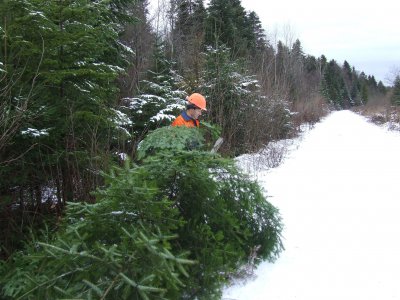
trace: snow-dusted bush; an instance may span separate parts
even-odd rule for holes
[[[189,259],[196,261],[196,265],[188,266],[189,277],[184,279],[185,286],[182,293],[183,299],[192,299],[197,297],[201,299],[209,299],[218,297],[221,285],[233,274],[237,272],[242,265],[246,264],[254,249],[259,247],[256,263],[261,259],[273,259],[278,255],[282,248],[280,237],[281,227],[281,221],[277,209],[267,202],[259,186],[236,168],[233,161],[207,151],[193,150],[188,150],[187,145],[192,145],[197,129],[175,128],[180,132],[177,139],[167,139],[163,141],[175,146],[174,150],[158,147],[156,151],[144,159],[143,167],[149,170],[150,178],[157,181],[158,186],[178,210],[183,223],[176,231],[178,238],[170,242],[176,252],[189,251]],[[143,142],[144,146],[148,140],[156,140],[160,142],[160,138],[154,139],[160,132],[170,130],[161,128],[149,135]],[[203,141],[199,140],[198,145]]]
[[[27,299],[58,299],[62,298],[87,299],[152,299],[159,298],[176,299],[183,285],[179,277],[187,276],[184,266],[194,263],[186,259],[181,250],[178,255],[172,254],[170,241],[177,237],[173,232],[181,223],[177,209],[172,204],[159,190],[155,181],[150,180],[146,168],[133,167],[127,162],[124,168],[115,168],[110,174],[106,175],[107,187],[97,193],[97,204],[69,203],[62,230],[52,239],[42,239],[31,243],[26,250],[15,254],[2,266],[0,279],[1,295],[12,299],[20,298]]]
[[[251,259],[254,264],[265,259],[274,260],[282,250],[281,235],[282,225],[278,210],[268,202],[259,186],[236,168],[233,161],[222,158],[217,154],[200,150],[202,143],[198,130],[179,127],[171,128],[165,127],[152,132],[142,143],[139,150],[142,160],[138,166],[127,162],[123,168],[115,167],[111,173],[105,176],[107,185],[96,193],[97,204],[74,203],[69,205],[62,229],[54,239],[34,241],[25,251],[16,253],[1,268],[0,284],[2,288],[2,296],[29,299],[83,298],[132,299],[212,299],[220,297],[221,287]],[[258,249],[256,258],[253,249]]]

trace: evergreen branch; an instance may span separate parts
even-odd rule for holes
[[[139,291],[154,292],[166,292],[166,289],[159,288],[147,286],[142,285],[138,284],[134,281],[121,272],[119,274],[126,282]]]
[[[58,286],[54,286],[54,289],[62,293],[63,295],[70,296],[70,294],[63,289]],[[73,299],[76,300],[82,300],[80,299]]]
[[[91,289],[95,291],[97,295],[101,296],[103,295],[103,291],[96,285],[89,281],[85,279],[83,279],[83,282],[88,285]]]
[[[83,257],[94,259],[94,260],[102,262],[103,261],[99,258],[93,255],[87,254],[87,252],[86,251],[82,251],[80,252],[74,251],[72,252],[61,248],[56,246],[45,243],[39,242],[37,243],[45,247],[51,248],[62,253],[69,255],[77,255]]]
[[[59,279],[72,274],[76,272],[81,271],[81,269],[77,269],[60,275],[54,278],[44,282],[38,285],[27,292],[15,300],[23,299],[23,298],[39,288],[43,287],[44,286],[49,283],[57,281]]]
[[[111,289],[115,284],[115,283],[117,280],[119,276],[119,274],[117,274],[114,278],[111,283],[106,290],[100,299],[100,300],[104,300],[107,295],[111,290]]]

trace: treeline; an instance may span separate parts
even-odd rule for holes
[[[163,20],[163,30],[156,30],[149,22],[147,1],[113,0],[104,2],[81,0],[51,1],[33,0],[7,0],[0,3],[1,24],[0,69],[0,174],[1,255],[4,259],[20,247],[31,227],[36,227],[47,215],[57,215],[60,219],[67,202],[96,202],[93,191],[104,184],[102,173],[127,156],[136,159],[138,144],[149,131],[169,124],[183,107],[185,95],[198,91],[207,97],[208,112],[204,120],[220,129],[225,141],[221,152],[231,156],[258,149],[270,141],[290,136],[302,122],[316,122],[329,108],[340,109],[363,104],[372,97],[379,98],[385,94],[386,88],[373,77],[357,71],[346,61],[342,66],[324,56],[316,57],[304,53],[300,41],[280,41],[274,46],[268,39],[256,12],[246,12],[239,1],[211,0],[207,8],[202,0],[172,0],[168,2],[168,12]]]

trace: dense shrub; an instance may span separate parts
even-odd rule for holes
[[[98,193],[98,200],[97,204],[69,203],[63,229],[54,239],[42,241],[34,241],[26,250],[15,255],[3,266],[5,275],[1,280],[3,287],[3,294],[13,299],[20,297],[24,299],[92,298],[121,299],[139,299],[176,298],[182,285],[177,274],[186,274],[182,266],[191,262],[178,255],[171,254],[170,249],[171,232],[179,226],[179,216],[168,200],[160,194],[154,182],[147,180],[148,176],[145,169],[128,165],[124,168],[115,168],[111,175],[107,175],[108,187]]]
[[[278,212],[265,198],[258,185],[239,172],[231,161],[202,149],[202,142],[197,129],[165,127],[157,130],[146,138],[141,145],[138,154],[141,158],[140,166],[128,163],[122,168],[116,168],[106,177],[108,186],[97,192],[97,204],[70,204],[62,230],[54,239],[35,241],[23,252],[15,254],[2,268],[4,275],[0,280],[3,295],[11,298],[44,299],[67,297],[114,299],[219,299],[222,285],[248,261],[250,255],[257,249],[257,262],[264,259],[274,260],[282,248],[280,234],[282,225]]]
[[[279,253],[282,248],[280,239],[281,223],[278,212],[271,204],[267,202],[258,184],[251,181],[235,167],[232,161],[206,151],[201,151],[203,144],[199,130],[184,128],[171,128],[166,127],[158,130],[148,136],[142,143],[138,154],[140,158],[145,157],[142,167],[147,169],[152,179],[157,180],[158,186],[179,211],[185,224],[177,229],[178,238],[170,242],[176,252],[190,250],[189,258],[199,263],[188,267],[191,276],[185,279],[185,287],[182,297],[191,299],[195,297],[209,299],[214,297],[218,298],[220,288],[227,278],[238,271],[239,267],[247,262],[250,255],[254,249],[258,249],[258,260],[265,259],[273,260]]]

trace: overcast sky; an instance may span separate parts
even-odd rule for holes
[[[311,54],[317,57],[324,53],[328,60],[335,59],[340,65],[346,60],[359,71],[363,71],[368,75],[374,75],[377,81],[381,80],[385,84],[390,84],[386,79],[393,78],[393,72],[400,70],[400,1],[396,0],[365,1],[337,0],[328,3],[318,0],[274,0],[270,1],[256,0],[241,0],[243,7],[247,10],[255,11],[259,17],[266,32],[272,43],[276,38],[291,40],[299,39],[306,54]]]
[[[400,74],[400,0],[365,1],[347,0],[335,0],[328,3],[320,0],[241,0],[242,6],[249,11],[255,11],[259,17],[271,43],[275,43],[279,39],[289,44],[298,38],[302,44],[304,53],[318,57],[324,54],[328,60],[335,59],[340,66],[346,60],[359,71],[363,71],[368,75],[374,75],[377,81],[381,80],[385,85],[389,85],[394,78],[394,74]],[[165,7],[168,0],[150,0],[151,5],[150,10],[154,13],[155,8]],[[205,0],[206,6],[211,0]]]

